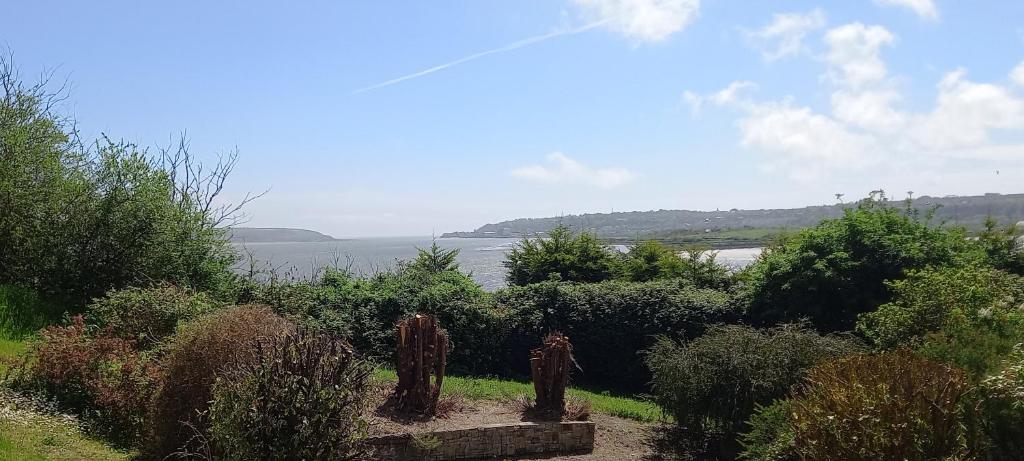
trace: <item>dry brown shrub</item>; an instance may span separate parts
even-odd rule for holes
[[[876,355],[861,355],[827,362],[811,369],[807,376],[807,382],[793,402],[793,418],[796,437],[796,449],[802,460],[844,459],[852,461],[953,459],[970,457],[964,426],[961,404],[970,386],[962,371],[918,356],[908,351],[900,350]]]
[[[153,399],[150,428],[153,455],[162,457],[179,451],[194,437],[205,433],[208,426],[206,415],[212,396],[212,388],[216,380],[228,369],[249,361],[255,361],[254,343],[267,343],[294,330],[294,326],[265,306],[240,306],[222,310],[184,326],[175,337],[161,363],[161,368],[164,378]]]

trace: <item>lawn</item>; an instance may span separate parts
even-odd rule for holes
[[[566,393],[589,400],[593,412],[645,422],[653,422],[665,420],[669,417],[663,413],[661,408],[652,402],[632,398],[613,396],[574,388],[570,388]],[[441,392],[459,394],[470,400],[495,400],[520,394],[533,395],[533,387],[531,383],[526,382],[485,378],[474,378],[445,376]],[[375,373],[375,378],[384,381],[394,381],[398,378],[393,370],[379,369]]]
[[[101,442],[83,435],[74,421],[66,417],[47,415],[25,408],[29,405],[0,388],[0,460],[9,461],[63,460],[72,461],[98,460],[98,461],[130,459],[130,454],[113,449]]]

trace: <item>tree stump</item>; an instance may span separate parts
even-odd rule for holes
[[[543,347],[532,350],[530,359],[531,365],[532,378],[536,394],[535,409],[540,413],[549,415],[553,417],[561,417],[565,407],[565,392],[569,377],[569,369],[572,347],[567,336],[556,332],[547,336],[543,342]]]
[[[406,411],[433,415],[438,401],[445,372],[446,358],[449,343],[446,331],[440,327],[435,316],[417,314],[411,318],[400,321],[397,325],[397,366],[398,382],[394,394],[399,408]],[[431,379],[432,373],[434,377],[433,383]]]

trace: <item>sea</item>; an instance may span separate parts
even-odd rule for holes
[[[235,269],[243,274],[252,268],[271,269],[280,276],[296,280],[309,279],[326,267],[337,267],[346,269],[358,276],[367,276],[396,267],[399,260],[410,260],[416,257],[419,249],[428,249],[435,239],[428,237],[390,237],[349,239],[321,242],[280,242],[236,243],[243,256],[243,260]],[[459,250],[457,261],[462,271],[468,273],[486,290],[493,291],[506,286],[505,280],[506,270],[502,264],[506,254],[518,240],[509,238],[439,238],[435,240],[442,248]],[[717,260],[735,269],[741,268],[751,263],[761,252],[762,248],[718,249]],[[626,246],[614,246],[618,251],[627,251]]]

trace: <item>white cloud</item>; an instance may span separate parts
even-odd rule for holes
[[[700,114],[703,104],[703,98],[702,96],[691,91],[688,90],[683,92],[682,96],[682,100],[691,107],[691,115],[696,116]]]
[[[762,104],[754,107],[746,118],[739,122],[743,145],[775,156],[774,162],[788,170],[791,175],[800,178],[814,177],[824,169],[847,167],[859,168],[871,163],[875,143],[870,137],[852,132],[840,123],[826,116],[816,113],[805,107],[792,107],[787,104]]]
[[[1013,83],[1019,86],[1024,87],[1024,62],[1021,62],[1011,71],[1010,78]]]
[[[939,16],[938,10],[932,0],[875,0],[875,3],[884,6],[896,6],[910,9],[920,17],[924,19],[933,20],[937,20]]]
[[[860,23],[852,23],[829,30],[825,37],[825,43],[830,47],[825,59],[829,66],[829,76],[835,83],[852,87],[857,87],[880,82],[886,75],[886,66],[880,55],[880,46],[892,44],[896,38],[888,30],[880,26],[866,26]]]
[[[634,173],[624,168],[593,168],[585,165],[571,158],[560,152],[554,152],[548,155],[546,165],[531,165],[515,169],[510,172],[513,177],[531,181],[552,184],[579,184],[609,189],[625,185],[633,181],[637,177]]]
[[[969,81],[963,69],[947,73],[938,84],[933,109],[914,111],[898,108],[904,97],[888,72],[880,52],[882,45],[894,43],[894,36],[883,28],[855,23],[832,29],[826,34],[825,41],[829,48],[824,60],[826,66],[824,83],[830,87],[831,113],[824,113],[794,104],[791,99],[760,101],[739,96],[737,90],[754,86],[752,82],[733,82],[724,89],[706,96],[693,96],[737,109],[741,114],[737,122],[742,146],[766,155],[766,166],[773,171],[783,170],[796,179],[822,180],[833,176],[834,172],[852,173],[867,169],[889,178],[910,177],[962,177],[981,178],[998,169],[1024,165],[1024,95],[1015,86]],[[1011,72],[1010,81],[1020,84],[1024,74],[1024,62]]]
[[[1015,95],[1008,89],[997,85],[976,83],[964,79],[966,73],[962,68],[946,75],[938,85],[938,94],[935,109],[930,113],[918,116],[912,133],[917,143],[929,149],[939,151],[984,147],[990,143],[990,132],[997,130],[1024,130],[1024,99]]]
[[[594,20],[602,23],[609,29],[635,40],[647,42],[655,42],[660,41],[688,26],[698,15],[700,8],[700,0],[573,0],[584,12]]]
[[[755,88],[758,86],[752,82],[746,81],[736,81],[733,82],[725,88],[709,96],[709,98],[715,105],[725,105],[732,104],[738,101],[738,95],[742,90],[747,89]]]
[[[747,37],[761,52],[763,58],[767,61],[774,61],[785,57],[797,55],[806,51],[804,40],[809,33],[825,26],[827,21],[825,14],[820,8],[807,13],[785,13],[775,14],[771,23],[753,32],[748,32]]]

